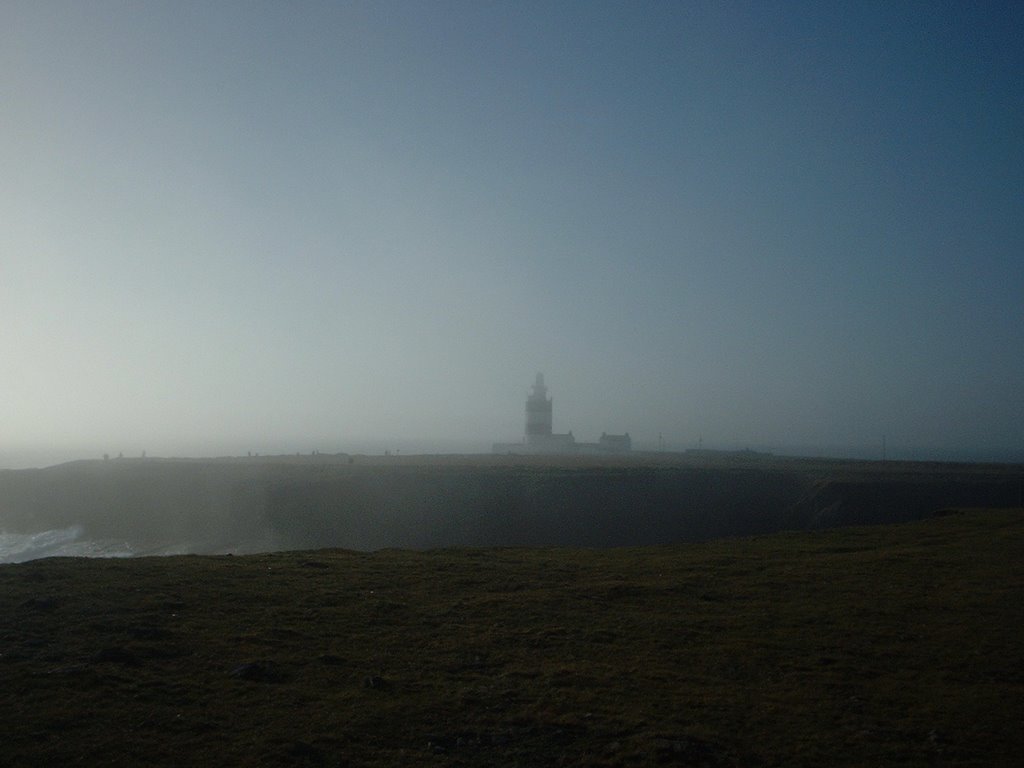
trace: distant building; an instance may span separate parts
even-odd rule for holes
[[[628,432],[622,435],[617,435],[602,433],[598,445],[602,450],[610,452],[626,452],[631,451],[631,439]]]
[[[577,443],[572,431],[565,433],[553,433],[553,410],[552,399],[547,394],[547,390],[542,373],[537,373],[535,381],[526,400],[525,411],[525,431],[524,440],[519,443],[495,443],[492,450],[496,453],[517,453],[521,454],[568,453],[625,452],[631,451],[631,439],[628,433],[621,435],[609,435],[603,432],[599,443]]]

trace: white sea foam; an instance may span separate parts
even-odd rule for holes
[[[91,540],[82,538],[83,530],[81,526],[75,525],[70,527],[28,534],[20,533],[0,533],[0,563],[18,563],[46,557],[129,557],[136,554],[127,542],[112,540]]]

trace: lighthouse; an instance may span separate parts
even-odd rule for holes
[[[528,444],[542,444],[550,440],[552,435],[552,400],[547,395],[547,390],[542,373],[537,373],[535,382],[532,387],[532,391],[526,401],[526,440]]]
[[[627,452],[631,450],[631,440],[629,434],[621,435],[611,435],[604,432],[599,443],[577,443],[572,431],[565,433],[553,433],[552,399],[548,396],[543,374],[537,372],[535,381],[526,400],[525,409],[526,420],[525,427],[525,439],[513,443],[497,442],[492,445],[494,453],[539,455],[546,454]]]

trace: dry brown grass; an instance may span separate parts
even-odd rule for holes
[[[186,557],[103,560],[54,559],[0,567],[0,720],[6,725],[0,760],[3,764],[292,765],[1012,765],[1024,749],[1024,516],[1018,511],[964,513],[908,525],[780,535],[686,546],[612,550],[524,549],[284,553],[243,557]]]

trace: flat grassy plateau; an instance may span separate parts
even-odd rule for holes
[[[634,549],[463,549],[361,553],[333,550],[241,556],[191,556],[121,560],[50,559],[0,567],[0,760],[3,764],[244,765],[1016,765],[1024,749],[1024,517],[1020,511],[963,511],[916,523]]]

